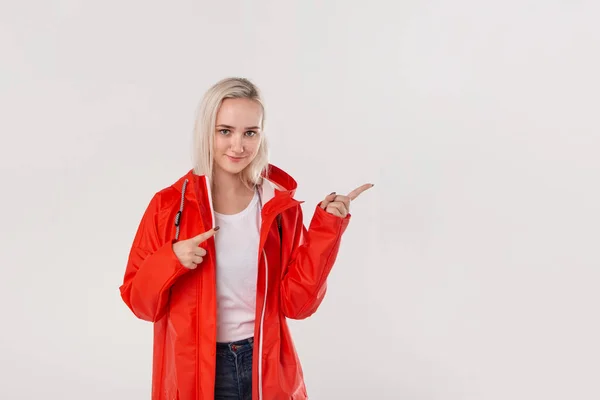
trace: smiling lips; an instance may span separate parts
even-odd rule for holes
[[[233,162],[239,162],[246,158],[247,157],[235,157],[227,155],[228,159]]]

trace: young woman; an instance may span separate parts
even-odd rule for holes
[[[326,280],[334,264],[343,234],[349,222],[351,201],[373,185],[365,184],[345,196],[333,192],[317,205],[309,229],[304,228],[300,203],[293,196],[297,185],[294,179],[282,170],[268,163],[267,142],[263,131],[265,111],[259,90],[246,79],[231,78],[220,81],[207,91],[201,103],[195,127],[195,167],[174,184],[154,194],[143,216],[133,242],[120,292],[123,300],[137,317],[154,323],[152,400],[252,399],[256,400],[307,399],[301,366],[285,318],[305,319],[317,310],[326,293]]]

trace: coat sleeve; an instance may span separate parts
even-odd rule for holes
[[[282,311],[287,318],[294,319],[304,319],[314,314],[324,298],[327,289],[326,280],[335,262],[340,245],[342,236],[348,225],[351,217],[349,213],[344,219],[328,213],[321,208],[319,204],[316,208],[308,230],[303,226],[303,219],[301,209],[298,214],[293,242],[293,251],[289,262],[283,275],[280,287],[280,298]]]
[[[122,299],[135,315],[142,320],[155,322],[161,319],[165,312],[169,297],[169,292],[172,285],[178,277],[190,271],[180,263],[172,249],[172,241],[163,242],[159,236],[157,228],[157,220],[160,200],[158,193],[152,199],[144,213],[134,238],[130,251],[122,285],[119,288]]]

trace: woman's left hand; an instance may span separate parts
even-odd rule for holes
[[[374,186],[373,184],[365,184],[355,189],[347,195],[338,195],[334,192],[327,196],[321,204],[321,208],[330,214],[335,215],[339,217],[344,218],[349,214],[351,201],[355,200],[361,193]]]

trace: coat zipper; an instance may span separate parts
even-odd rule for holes
[[[263,348],[263,336],[264,317],[266,312],[266,308],[268,292],[268,261],[265,250],[263,245],[262,249],[262,253],[265,264],[265,291],[261,314],[259,330],[258,373],[258,400],[263,400],[262,370]],[[294,206],[292,205],[280,211],[280,213],[276,215],[277,224],[280,241],[280,262],[282,257],[282,249],[283,245],[282,236],[282,231],[281,216],[284,211]]]
[[[263,342],[263,332],[264,318],[266,310],[266,306],[268,290],[268,262],[264,248],[263,248],[262,252],[265,263],[265,292],[262,309],[261,315],[261,319],[259,329],[259,341],[258,378],[259,388],[258,386],[259,397],[258,395],[259,400],[263,400],[262,385],[262,376]]]
[[[215,228],[215,220],[212,197],[211,184],[208,178],[205,175],[205,183],[206,193],[208,201],[209,209],[211,216],[211,225],[210,229]],[[197,341],[198,345],[201,341],[200,324],[200,311],[202,307],[200,306],[201,302],[200,295],[200,283],[201,279],[197,279],[197,288],[196,292],[197,296],[196,302],[197,306]],[[198,390],[200,386],[200,345],[197,346],[196,371]],[[216,249],[213,247],[212,253],[216,256]],[[216,268],[216,259],[215,257],[214,262],[215,270]],[[200,215],[201,220],[202,218],[202,213],[199,208]],[[207,252],[208,250],[208,242],[207,244]]]

